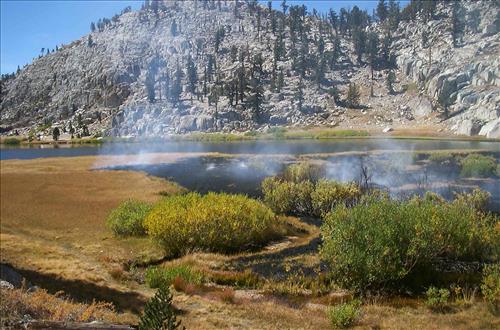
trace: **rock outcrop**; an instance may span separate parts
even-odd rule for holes
[[[393,33],[392,51],[397,60],[397,93],[388,93],[385,85],[388,69],[377,69],[371,83],[369,64],[357,62],[352,38],[347,35],[339,37],[340,54],[335,64],[324,67],[324,76],[318,85],[315,71],[310,69],[301,80],[292,59],[299,46],[293,43],[282,13],[255,6],[250,2],[221,1],[220,8],[216,2],[162,1],[159,10],[125,11],[92,33],[35,60],[15,76],[1,83],[1,128],[3,132],[50,135],[51,127],[60,127],[66,135],[154,136],[195,131],[220,131],[224,132],[258,130],[274,125],[299,126],[338,126],[350,128],[361,125],[383,129],[388,124],[411,125],[433,123],[458,134],[496,136],[500,111],[500,58],[497,3],[488,1],[464,1],[466,11],[479,13],[480,22],[474,28],[468,27],[461,43],[454,48],[451,37],[450,6],[440,2],[433,20],[402,21]],[[304,16],[307,44],[306,54],[310,61],[321,61],[321,54],[333,52],[332,30],[326,29],[319,16]],[[344,98],[350,83],[356,83],[361,89],[361,103],[365,109],[357,115],[348,115]],[[244,92],[234,92],[234,100],[228,97],[242,71],[248,76]],[[249,74],[255,70],[261,70],[261,91],[251,86]],[[198,82],[190,88],[188,62],[193,62]],[[177,100],[172,100],[171,93],[177,74],[181,82]],[[272,29],[272,17],[278,17],[278,24],[286,24],[281,35]],[[275,51],[281,39],[286,53],[275,61]],[[365,28],[384,36],[379,22]],[[259,94],[258,111],[253,108],[250,92]],[[422,45],[423,34],[432,46]],[[340,91],[341,97],[336,97],[333,87]],[[417,90],[411,91],[408,86],[417,85]]]
[[[480,134],[485,135],[486,130],[481,130],[481,127],[490,123],[489,128],[500,117],[500,42],[498,32],[496,28],[498,24],[498,6],[495,2],[479,1],[463,2],[468,21],[472,13],[481,13],[479,21],[475,22],[475,26],[467,22],[464,34],[458,44],[454,47],[452,37],[452,30],[451,7],[440,3],[435,14],[436,19],[430,20],[425,24],[420,24],[416,22],[402,22],[398,30],[399,38],[395,45],[398,49],[397,63],[402,73],[417,83],[420,89],[433,100],[442,112],[446,112],[447,122],[457,134],[470,135]],[[423,39],[428,39],[424,44]]]

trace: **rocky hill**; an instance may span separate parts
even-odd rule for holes
[[[2,132],[12,134],[49,134],[55,126],[72,135],[156,136],[193,131],[237,131],[262,130],[274,125],[295,127],[318,126],[369,128],[429,126],[459,134],[500,137],[500,116],[499,3],[495,1],[436,2],[435,7],[429,8],[421,1],[414,1],[401,11],[392,0],[376,20],[356,7],[333,14],[308,13],[306,7],[285,6],[284,10],[272,10],[253,1],[146,1],[140,11],[125,10],[111,19],[100,20],[91,34],[40,57],[14,75],[2,77],[0,102]]]

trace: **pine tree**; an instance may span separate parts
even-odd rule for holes
[[[454,1],[452,5],[452,32],[453,46],[458,48],[459,43],[461,43],[465,25],[464,23],[465,11],[460,1]]]
[[[223,40],[225,36],[225,32],[224,27],[219,27],[216,32],[215,37],[215,52],[218,54],[220,45]]]
[[[371,78],[373,81],[373,71],[377,61],[377,58],[379,50],[379,41],[378,36],[375,32],[370,32],[368,35],[368,50],[368,57],[370,65],[371,73]]]
[[[362,61],[362,57],[365,52],[366,44],[366,32],[362,30],[358,29],[355,29],[353,33],[353,39],[355,51],[357,56],[357,61],[360,65]]]
[[[421,11],[422,9],[422,15],[424,19],[425,22],[432,20],[434,13],[436,10],[437,2],[435,1],[423,1],[421,7],[422,5]]]
[[[175,315],[175,311],[172,305],[172,296],[168,288],[162,285],[151,299],[146,303],[143,314],[140,319],[138,327],[139,330],[162,330],[166,329],[171,330],[184,328],[180,324]]]
[[[276,87],[278,93],[280,93],[284,86],[284,77],[283,68],[281,68],[279,73],[278,75]]]
[[[479,32],[479,28],[481,21],[481,14],[478,8],[473,10],[468,12],[467,17],[467,22],[470,29],[473,33],[477,33]]]
[[[286,14],[287,10],[289,6],[286,4],[286,0],[283,0],[281,4],[282,10],[283,10],[283,14],[287,15]]]
[[[53,138],[54,141],[58,141],[60,134],[60,129],[57,127],[56,126],[53,130],[52,134]]]
[[[400,19],[400,10],[399,3],[394,0],[389,0],[388,10],[388,14],[389,24],[391,29],[397,29]]]
[[[96,28],[94,21],[93,23],[92,21],[90,26],[91,32],[95,32]]]
[[[155,101],[155,83],[154,74],[150,71],[148,71],[145,82],[148,99],[148,100],[150,103],[154,103]]]
[[[345,8],[341,8],[339,18],[339,29],[342,35],[346,35],[345,34],[348,28],[348,20],[349,14]]]
[[[253,117],[255,121],[260,122],[261,118],[261,106],[263,99],[263,89],[259,78],[251,78],[249,85],[249,91],[248,100],[247,100],[249,105],[253,111]]]
[[[191,101],[192,99],[192,95],[195,94],[196,90],[197,80],[198,82],[197,70],[195,65],[192,59],[191,55],[188,56],[187,65],[187,71],[186,69],[187,74],[188,86],[188,90],[191,94]]]
[[[359,107],[360,97],[360,92],[358,87],[355,83],[351,83],[349,86],[347,95],[346,99],[346,103],[349,107],[354,108],[355,108]]]
[[[304,95],[303,90],[304,86],[303,83],[302,78],[301,78],[297,87],[296,92],[294,96],[294,98],[297,103],[297,108],[301,113],[303,109]]]
[[[329,21],[333,29],[335,30],[336,34],[338,34],[338,17],[336,13],[333,9],[330,9],[329,12],[329,16],[328,14]]]
[[[93,44],[93,40],[91,36],[92,35],[88,35],[87,45],[88,47],[92,47],[94,43]]]
[[[178,31],[177,31],[178,29],[176,21],[174,20],[171,25],[170,31],[172,36],[176,37],[175,36],[177,35]]]
[[[394,92],[393,85],[396,79],[395,74],[391,69],[388,73],[386,80],[386,84],[389,94],[394,94]]]
[[[324,80],[325,74],[326,63],[325,56],[320,55],[318,60],[317,60],[315,72],[315,81],[318,89],[320,89],[322,81]]]
[[[339,104],[340,100],[340,91],[334,86],[333,86],[327,90],[328,95],[329,95],[333,98],[335,103],[338,104]]]
[[[172,102],[177,103],[179,102],[181,93],[182,93],[182,71],[180,67],[179,63],[177,63],[177,67],[175,73],[175,74],[170,92],[170,97]]]
[[[385,0],[379,0],[376,11],[378,17],[381,22],[384,22],[386,19],[388,15],[388,10],[387,5],[385,2]]]
[[[390,62],[390,48],[392,41],[392,37],[390,33],[386,33],[382,41],[380,52],[381,61],[385,67],[389,67],[391,63]]]

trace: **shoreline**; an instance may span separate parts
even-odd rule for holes
[[[416,129],[395,129],[386,133],[365,129],[350,129],[346,130],[340,129],[310,128],[312,129],[289,129],[281,127],[275,127],[270,131],[265,133],[261,132],[250,131],[242,133],[194,132],[185,134],[176,134],[159,137],[110,137],[88,138],[53,141],[48,140],[38,141],[28,141],[27,137],[21,136],[0,136],[0,145],[4,147],[9,146],[13,147],[18,146],[45,145],[97,145],[115,143],[162,143],[185,142],[236,142],[259,141],[271,141],[316,140],[321,141],[328,140],[351,139],[371,139],[430,140],[457,141],[500,142],[500,139],[493,138],[489,138],[482,136],[470,136],[443,134],[442,133]]]

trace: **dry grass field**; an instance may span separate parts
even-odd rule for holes
[[[137,320],[137,316],[146,300],[154,291],[135,279],[133,271],[125,266],[133,261],[144,262],[161,259],[161,251],[146,238],[116,239],[105,225],[107,214],[120,203],[131,198],[147,201],[157,201],[164,193],[177,193],[181,188],[172,183],[137,172],[95,170],[96,165],[125,164],[130,160],[125,156],[93,157],[81,157],[1,161],[1,224],[0,229],[1,261],[10,264],[35,283],[53,292],[63,290],[77,300],[89,302],[93,299],[114,303],[122,314],[117,321]],[[174,292],[174,304],[180,311],[180,318],[187,329],[325,329],[330,327],[324,311],[325,307],[313,299],[302,299],[299,303],[261,292],[233,289],[229,297],[222,295],[220,287],[210,291]],[[365,304],[358,327],[364,329],[382,328],[387,329],[406,329],[411,326],[416,329],[487,329],[500,327],[500,319],[490,313],[479,297],[473,306],[456,305],[450,312],[443,314],[430,312],[420,300],[398,303],[381,300]],[[319,262],[315,251],[302,252],[301,247],[312,245],[320,232],[315,224],[295,223],[304,233],[259,252],[228,256],[212,254],[196,254],[165,263],[189,263],[207,271],[217,270],[229,265],[243,267],[297,262],[313,266]],[[180,155],[154,155],[155,162],[171,161]],[[284,251],[296,251],[289,255]],[[291,223],[300,221],[291,219]]]

